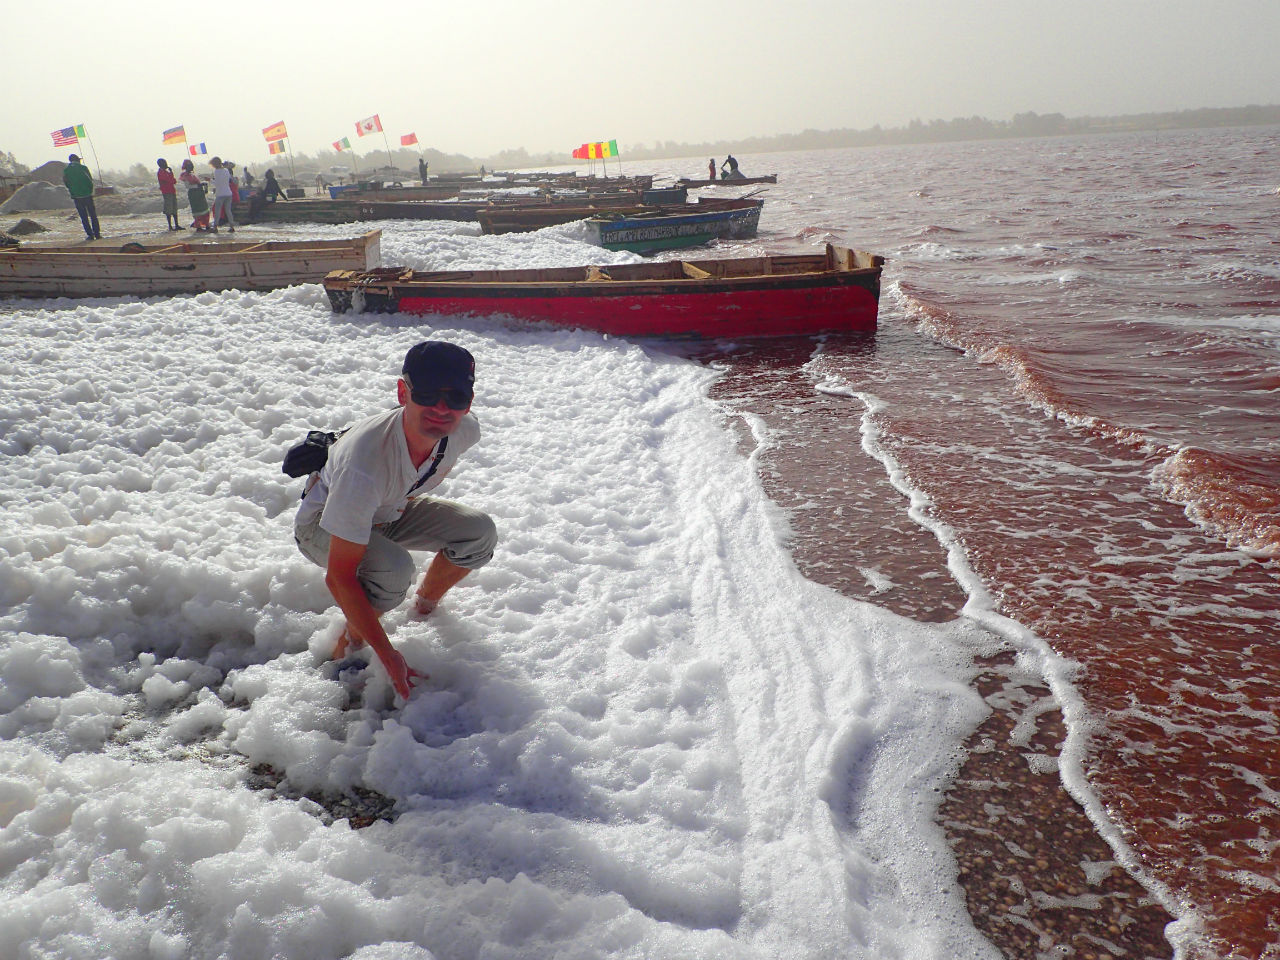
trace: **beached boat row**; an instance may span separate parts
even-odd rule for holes
[[[322,280],[335,312],[398,312],[427,315],[503,315],[519,320],[580,327],[623,336],[694,337],[758,337],[876,329],[883,258],[829,243],[822,253],[698,259],[531,270],[425,271],[380,266],[380,229],[350,239],[241,241],[207,239],[159,245],[21,245],[0,248],[0,297],[162,296],[234,289],[265,290]],[[471,208],[487,233],[500,233],[583,220],[590,240],[605,249],[651,253],[724,239],[755,237],[764,200],[751,196],[659,204],[626,202],[626,195],[614,192],[572,202],[548,195],[529,202],[353,200],[279,201],[271,209],[309,219],[320,206],[354,220],[404,216],[404,209]]]

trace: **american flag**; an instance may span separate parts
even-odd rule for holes
[[[78,142],[77,129],[74,125],[73,126],[52,132],[53,143],[55,147],[77,146]]]

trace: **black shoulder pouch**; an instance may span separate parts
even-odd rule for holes
[[[311,429],[304,441],[289,449],[285,456],[282,466],[282,472],[291,477],[305,476],[319,470],[326,464],[328,456],[328,448],[338,439],[342,432],[326,432]]]

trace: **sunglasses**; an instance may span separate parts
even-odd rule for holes
[[[473,399],[473,394],[469,391],[453,388],[425,389],[414,387],[407,377],[402,377],[409,388],[412,401],[417,405],[425,407],[433,407],[438,405],[442,400],[447,408],[456,411],[467,410]]]

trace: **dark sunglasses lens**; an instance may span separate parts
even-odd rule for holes
[[[464,391],[452,389],[433,391],[413,391],[411,395],[415,404],[426,407],[436,406],[442,398],[448,408],[454,410],[465,410],[471,402],[472,396]]]

